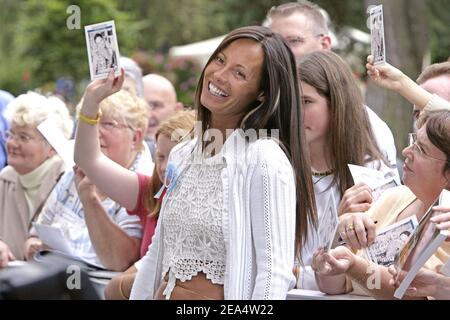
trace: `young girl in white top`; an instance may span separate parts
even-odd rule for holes
[[[348,65],[337,55],[329,51],[317,51],[300,59],[297,66],[305,111],[305,116],[304,120],[307,140],[309,146],[315,196],[319,221],[326,208],[329,197],[329,193],[333,193],[336,208],[339,216],[347,212],[363,212],[369,209],[372,202],[372,190],[368,185],[364,184],[355,185],[349,169],[348,164],[363,166],[382,171],[385,177],[396,177],[398,171],[387,166],[385,160],[378,147],[371,128],[361,92]],[[307,244],[304,248],[303,255],[305,265],[310,265],[313,252],[319,248],[318,236],[314,233],[310,233]],[[301,271],[297,286],[308,289],[317,289],[311,268],[306,268]]]

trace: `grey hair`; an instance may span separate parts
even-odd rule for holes
[[[141,68],[134,60],[127,57],[121,57],[120,59],[120,63],[121,67],[123,67],[125,71],[125,76],[128,77],[134,82],[136,91],[136,95],[141,98],[143,98],[143,86],[144,88],[142,77],[143,79],[143,73]]]

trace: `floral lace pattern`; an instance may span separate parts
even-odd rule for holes
[[[183,172],[174,188],[167,196],[167,202],[164,209],[165,211],[162,217],[164,232],[163,276],[169,271],[169,278],[174,278],[184,281],[189,280],[199,272],[203,272],[214,284],[224,284],[225,264],[226,252],[222,227],[223,194],[222,190],[221,171],[225,164],[217,161],[218,155],[199,163],[191,163]]]

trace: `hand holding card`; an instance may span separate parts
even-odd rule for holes
[[[117,79],[111,69],[111,71],[108,75],[106,79],[98,80],[93,81],[87,86],[84,98],[84,104],[93,102],[97,106],[103,100],[109,96],[119,91],[122,87],[124,80],[124,71],[125,70],[121,69],[121,74]]]

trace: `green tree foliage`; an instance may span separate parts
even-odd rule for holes
[[[431,59],[433,63],[447,61],[450,57],[450,0],[428,0],[429,15],[430,27],[432,32],[431,41]]]
[[[228,13],[223,10],[223,3],[218,1],[200,0],[154,0],[150,1],[146,0],[130,0],[119,5],[121,9],[131,13],[139,26],[138,43],[138,48],[149,50],[158,50],[167,51],[171,46],[185,44],[206,39],[227,32],[225,22],[225,18]]]
[[[262,23],[268,8],[288,1],[276,0],[224,0],[220,1],[202,0],[58,0],[0,0],[0,87],[11,91],[15,94],[51,83],[62,76],[71,77],[77,82],[88,79],[89,73],[83,26],[112,19],[116,21],[120,53],[124,55],[132,55],[139,49],[152,53],[159,52],[166,54],[169,48],[222,35],[237,27]],[[449,16],[450,0],[428,0],[431,30],[431,52],[433,61],[446,60],[450,47]],[[337,31],[347,24],[367,32],[364,0],[314,0],[327,10]],[[67,30],[66,19],[70,16],[66,11],[67,7],[73,4],[81,7],[81,30]]]
[[[6,73],[9,77],[4,79],[4,74],[0,75],[6,84],[16,88],[8,88],[17,94],[16,89],[23,90],[45,85],[63,76],[72,78],[77,82],[86,78],[89,73],[85,38],[83,26],[112,19],[122,22],[117,25],[118,41],[122,55],[130,54],[136,43],[136,34],[133,29],[133,22],[128,13],[118,10],[115,2],[107,0],[81,0],[77,1],[63,0],[30,0],[20,2],[15,27],[14,38],[9,40],[9,45],[2,53],[6,58],[2,60],[1,70],[6,70],[11,67],[15,74]],[[66,21],[69,15],[66,11],[71,4],[79,5],[81,12],[81,28],[71,30],[67,28]]]

